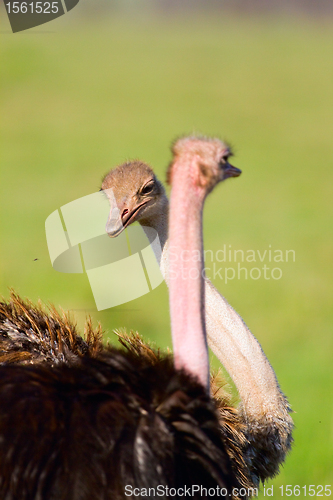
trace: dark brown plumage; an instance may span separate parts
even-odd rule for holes
[[[52,305],[48,312],[42,307],[41,303],[37,306],[28,300],[24,301],[12,290],[9,302],[0,302],[0,363],[13,363],[28,364],[42,362],[47,362],[53,365],[61,362],[73,360],[78,356],[88,355],[93,357],[103,348],[101,328],[93,329],[90,318],[85,324],[85,340],[77,333],[75,324],[71,320],[68,314],[63,313],[62,317]]]
[[[121,336],[122,349],[101,345],[100,330],[94,331],[88,322],[88,335],[85,340],[76,335],[75,328],[66,315],[62,318],[53,310],[49,317],[43,309],[12,295],[11,303],[2,302],[0,311],[0,497],[7,500],[58,499],[124,499],[126,485],[141,488],[163,485],[176,488],[198,484],[207,487],[227,488],[229,494],[232,488],[242,486],[232,471],[232,462],[227,449],[228,431],[221,433],[216,408],[202,386],[185,373],[174,369],[172,358],[145,345],[137,335]]]
[[[81,461],[86,454],[91,457],[91,469],[100,468],[99,474],[106,474],[106,470],[98,458],[112,437],[114,419],[105,422],[105,427],[94,427],[101,415],[111,415],[112,410],[122,414],[124,427],[117,430],[119,438],[128,432],[126,421],[131,423],[133,433],[143,414],[149,421],[147,445],[154,445],[154,425],[159,426],[169,414],[168,439],[181,429],[171,419],[179,419],[179,404],[184,419],[190,419],[194,434],[204,425],[216,430],[210,445],[222,461],[219,467],[220,480],[215,484],[224,484],[226,471],[232,469],[232,487],[250,489],[259,487],[259,482],[276,474],[276,455],[286,453],[290,446],[290,439],[286,449],[274,447],[276,428],[273,424],[263,438],[262,429],[257,422],[246,425],[224,389],[226,381],[217,374],[211,376],[211,391],[214,403],[202,393],[198,384],[191,385],[191,379],[185,374],[180,375],[174,370],[170,356],[162,354],[143,341],[137,333],[116,333],[123,349],[119,349],[103,344],[101,328],[93,329],[90,319],[86,323],[85,338],[80,337],[68,314],[60,314],[53,308],[48,312],[40,304],[36,306],[12,292],[10,302],[0,302],[0,437],[0,498],[10,491],[9,500],[15,499],[10,470],[17,470],[17,487],[23,492],[25,487],[33,488],[18,497],[25,500],[38,498],[31,492],[46,473],[45,484],[54,491],[71,484],[68,490],[52,497],[47,488],[40,499],[68,498],[74,487],[71,479],[87,467]],[[112,467],[108,483],[94,472],[86,476],[85,488],[91,492],[100,484],[105,498],[113,488],[121,488],[113,483],[120,474],[113,475]],[[37,470],[34,485],[25,482],[23,471],[27,466]],[[48,466],[44,459],[51,449],[58,458]],[[188,411],[195,407],[197,412],[206,415],[206,420],[199,420]],[[198,433],[196,445],[199,450],[201,440],[207,440],[207,435]],[[65,459],[67,449],[75,449],[76,457]],[[26,454],[16,463],[24,442]],[[75,448],[76,433],[84,434]],[[253,439],[256,427],[261,435],[259,440]],[[103,464],[111,457],[114,448],[110,448]],[[128,413],[136,407],[135,421]],[[154,449],[146,452],[156,461]],[[63,460],[70,460],[73,466],[65,466]],[[96,459],[91,455],[97,444]],[[114,498],[124,498],[119,491]],[[53,478],[53,472],[58,466],[59,470]],[[156,387],[148,386],[153,379]],[[200,480],[195,473],[195,485]]]

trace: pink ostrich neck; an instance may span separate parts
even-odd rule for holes
[[[172,168],[172,186],[170,206],[169,239],[170,279],[170,309],[175,368],[184,369],[198,379],[209,390],[209,362],[204,317],[204,277],[202,231],[202,211],[206,193],[205,189],[196,183],[198,166],[192,156],[185,161],[178,158]]]

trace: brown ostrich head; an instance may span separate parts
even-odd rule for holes
[[[145,163],[138,160],[125,163],[110,171],[103,180],[102,187],[110,201],[110,213],[106,227],[106,231],[110,237],[116,237],[129,225],[138,220],[142,221],[151,219],[160,212],[167,202],[163,185],[159,182],[151,168]]]

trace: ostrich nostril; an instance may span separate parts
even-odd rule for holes
[[[128,213],[128,209],[124,209],[122,213],[122,216],[120,217],[124,218],[124,216]]]

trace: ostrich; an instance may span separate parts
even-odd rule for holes
[[[240,457],[231,458],[238,446],[241,456],[243,440],[230,440],[231,428],[223,429],[214,401],[209,395],[209,371],[204,316],[204,301],[202,242],[202,209],[205,198],[215,185],[236,172],[223,157],[223,145],[219,141],[190,138],[178,144],[169,177],[172,184],[169,246],[177,252],[183,248],[201,255],[200,261],[192,264],[196,279],[182,278],[189,272],[189,265],[180,260],[170,268],[170,303],[174,361],[170,355],[163,356],[140,343],[136,337],[126,339],[127,350],[102,345],[99,333],[88,324],[86,340],[82,340],[66,316],[62,318],[54,311],[49,314],[14,295],[10,303],[2,303],[0,310],[0,364],[0,498],[30,500],[92,500],[123,499],[129,497],[153,496],[152,489],[159,492],[158,496],[167,497],[167,488],[174,488],[178,495],[183,495],[185,487],[190,488],[193,498],[209,498],[211,487],[223,497],[238,496],[240,486],[247,484],[246,464]],[[236,471],[236,463],[241,463],[245,471]],[[178,217],[186,209],[186,216]]]
[[[281,391],[275,374],[258,341],[250,331],[243,320],[216,289],[209,280],[205,278],[204,290],[205,300],[205,322],[209,346],[231,376],[240,395],[240,403],[235,414],[238,420],[238,428],[243,427],[242,433],[248,445],[244,456],[252,482],[256,487],[262,481],[277,474],[291,446],[293,423],[290,415],[291,409],[285,396]],[[129,225],[136,221],[142,225],[143,229],[152,227],[157,231],[163,252],[154,249],[164,278],[170,286],[169,254],[172,255],[168,239],[168,218],[169,204],[163,185],[156,177],[151,167],[142,161],[136,160],[125,163],[110,171],[103,180],[102,187],[108,197],[112,191],[114,198],[110,199],[111,206],[110,215],[106,228],[110,237],[116,237]],[[221,161],[230,166],[229,159],[232,154],[230,147],[221,143]],[[174,157],[178,158],[186,139],[176,141],[172,149]],[[225,402],[219,407],[223,419],[225,414]],[[239,175],[240,171],[233,170],[233,176]],[[114,200],[116,201],[118,212],[114,210]]]

